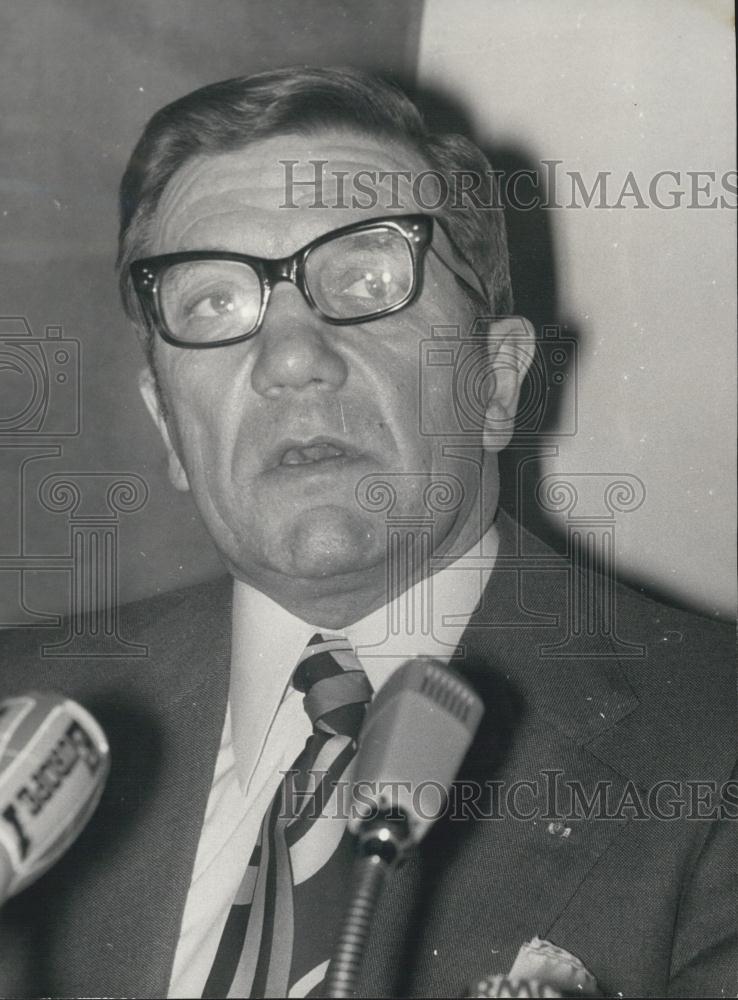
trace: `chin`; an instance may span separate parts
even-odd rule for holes
[[[380,563],[385,558],[383,537],[378,539],[374,526],[355,512],[332,506],[308,511],[287,531],[285,539],[292,575],[307,578],[322,578],[365,570]]]

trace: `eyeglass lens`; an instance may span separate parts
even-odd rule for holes
[[[262,290],[259,276],[249,264],[232,261],[205,260],[179,263],[167,269],[161,280],[159,299],[164,321],[171,334],[184,342],[199,343],[234,338],[249,332],[256,327],[260,311]]]
[[[350,319],[383,311],[404,301],[413,287],[413,265],[412,254],[405,238],[394,229],[379,230],[348,234],[314,248],[307,257],[305,268],[306,282],[315,303],[322,312],[333,319]]]
[[[308,291],[318,309],[331,320],[346,320],[378,314],[404,302],[412,292],[414,279],[413,257],[406,238],[395,229],[378,227],[372,230],[346,234],[311,248],[305,260],[304,275]],[[203,343],[243,336],[256,328],[262,301],[262,285],[257,271],[247,262],[204,260],[177,263],[168,268],[160,279],[159,302],[165,324],[172,335],[182,342]]]

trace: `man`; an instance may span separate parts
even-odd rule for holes
[[[730,647],[722,628],[623,591],[617,593],[619,648],[609,630],[592,635],[588,655],[543,655],[562,641],[579,577],[498,509],[497,453],[508,442],[535,339],[529,323],[512,315],[504,225],[499,211],[419,198],[418,176],[486,175],[485,157],[463,138],[432,135],[405,96],[374,79],[342,70],[283,70],[205,87],[154,115],[132,157],[121,188],[120,272],[124,301],[147,355],[140,391],[164,441],[173,485],[191,492],[230,576],[125,609],[126,635],[150,647],[146,665],[72,660],[61,669],[41,660],[35,635],[5,637],[7,691],[54,686],[87,705],[109,733],[113,763],[110,784],[89,827],[63,862],[4,909],[3,991],[8,995],[211,996],[305,995],[322,987],[346,895],[347,875],[335,862],[348,842],[340,817],[311,827],[315,861],[305,862],[280,813],[286,772],[320,771],[337,741],[344,756],[335,778],[349,776],[357,736],[334,722],[344,703],[306,715],[314,683],[302,668],[318,648],[335,660],[319,681],[351,674],[359,722],[373,694],[408,656],[419,652],[455,666],[483,696],[487,712],[460,776],[463,788],[484,793],[457,813],[443,816],[382,897],[362,972],[361,995],[457,995],[485,974],[510,972],[518,956],[543,948],[551,963],[572,973],[580,990],[616,995],[712,995],[733,990],[730,903],[725,889],[729,826],[715,820],[735,799],[727,734],[732,717]],[[471,393],[427,345],[449,327],[478,361]],[[533,802],[537,789],[560,778],[594,809]],[[696,783],[702,782],[702,811],[665,810]],[[346,196],[346,179],[361,179],[370,197]],[[317,738],[324,756],[303,758]],[[647,653],[629,660],[624,645]]]

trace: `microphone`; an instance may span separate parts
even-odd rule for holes
[[[353,809],[348,824],[349,831],[358,836],[364,853],[376,849],[387,853],[386,844],[397,837],[398,861],[409,847],[419,843],[442,812],[448,800],[449,789],[475,734],[484,711],[483,703],[475,691],[452,670],[432,658],[415,658],[399,668],[379,691],[369,709],[361,734],[353,776]],[[389,824],[391,832],[382,836],[382,846],[367,839],[371,830],[375,834]]]
[[[92,716],[76,702],[54,692],[32,692],[0,701],[0,904],[29,885],[55,863],[77,837],[98,804],[109,770],[109,747],[104,733]]]
[[[483,713],[483,703],[474,690],[452,670],[431,658],[416,658],[402,665],[379,691],[368,710],[359,742],[353,773],[353,803],[347,829],[357,837],[358,852],[354,870],[354,887],[335,952],[326,974],[325,993],[326,997],[353,997],[371,924],[387,874],[425,835],[446,806],[451,785],[476,732]]]
[[[512,978],[500,975],[490,975],[473,986],[464,996],[474,998],[562,998],[566,996],[574,996],[577,994],[564,994],[556,987],[540,981]]]

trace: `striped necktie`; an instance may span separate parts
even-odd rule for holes
[[[202,997],[209,998],[242,997],[286,997],[292,989],[297,996],[311,995],[321,985],[334,947],[347,897],[353,846],[345,824],[348,799],[345,793],[348,769],[355,754],[358,736],[373,689],[348,641],[315,634],[304,651],[293,676],[293,686],[304,694],[303,704],[314,729],[292,769],[285,776],[265,816],[243,880],[230,911]]]

